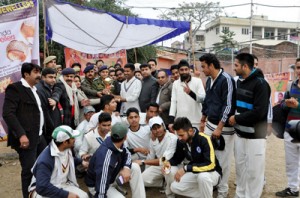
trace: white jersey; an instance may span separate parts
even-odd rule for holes
[[[146,127],[140,126],[139,130],[135,132],[134,132],[129,129],[127,135],[127,139],[125,145],[129,148],[144,148],[149,149],[150,147],[150,132],[151,134],[149,127]],[[145,155],[141,153],[137,153],[141,159],[146,159],[146,155]]]
[[[98,127],[95,128],[95,129],[91,131],[84,135],[83,141],[80,149],[79,154],[80,157],[85,154],[88,154],[93,155],[98,148],[104,141],[106,138],[106,137],[110,136],[110,133],[107,134],[104,139],[99,135],[98,131]]]
[[[150,152],[148,156],[147,155],[147,159],[152,159],[165,157],[167,159],[165,160],[170,160],[173,156],[176,150],[177,140],[177,136],[167,131],[162,141],[160,143],[157,138],[153,141],[151,138],[150,143]]]
[[[101,109],[101,111],[92,115],[92,117],[91,117],[88,125],[86,131],[89,131],[94,128],[97,127],[98,123],[98,119],[99,115],[103,112]],[[113,112],[111,116],[112,120],[111,125],[113,126],[114,124],[118,122],[122,122],[121,118],[118,114],[114,113]]]

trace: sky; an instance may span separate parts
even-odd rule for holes
[[[267,15],[269,20],[284,21],[288,21],[299,22],[299,28],[300,26],[300,0],[253,0],[253,3],[257,3],[266,5],[281,6],[293,6],[288,8],[284,8],[268,7],[256,5],[253,6],[253,15]],[[126,0],[125,4],[129,6],[140,7],[177,7],[178,3],[200,2],[206,2],[203,0],[149,0]],[[250,17],[251,9],[250,5],[241,6],[230,8],[225,8],[222,14],[224,17],[225,15],[233,17],[246,18]],[[148,18],[152,18],[157,19],[162,12],[166,12],[165,8],[157,10],[141,8],[134,8],[130,10],[140,16],[138,17]],[[210,0],[213,2],[220,2],[220,6],[236,5],[238,4],[251,3],[251,0],[223,0],[219,1],[215,0]],[[182,41],[183,39],[182,35],[164,42],[164,46],[170,46],[171,43],[177,40]]]

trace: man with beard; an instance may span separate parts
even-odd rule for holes
[[[131,107],[135,107],[136,108],[140,111],[139,101],[138,98],[139,98],[142,87],[141,81],[137,79],[134,75],[135,68],[134,64],[130,63],[127,63],[124,67],[124,73],[126,80],[122,82],[121,87],[120,97],[116,98],[118,102],[122,102],[121,111],[120,110],[121,115],[126,114],[127,109]]]
[[[121,85],[122,83],[125,79],[124,73],[124,69],[120,67],[118,69],[117,67],[115,71],[116,77],[116,81],[118,82],[117,85],[119,90],[121,90]],[[120,101],[117,106],[117,111],[120,112],[121,106],[122,103]]]
[[[66,103],[70,102],[68,100],[64,101],[62,100],[65,98],[57,98],[57,91],[61,91],[58,89],[54,91],[54,86],[56,82],[56,71],[53,69],[49,68],[45,68],[42,72],[42,78],[36,86],[38,95],[39,95],[41,102],[44,114],[45,120],[45,124],[43,129],[44,133],[47,143],[49,143],[52,139],[51,135],[54,129],[62,124],[61,115],[61,114],[58,107],[58,103],[56,103],[56,101],[52,99],[52,97],[56,98],[56,100],[61,102],[62,103],[66,102]]]
[[[175,118],[181,116],[187,117],[191,122],[194,127],[199,128],[200,124],[202,105],[199,103],[202,103],[205,97],[205,91],[203,85],[202,80],[198,78],[192,77],[190,73],[190,68],[188,62],[185,60],[181,60],[178,65],[179,74],[181,78],[173,83],[172,92],[170,112],[170,120],[169,129],[172,130],[172,126]]]
[[[204,132],[207,135],[214,139],[218,139],[223,135],[225,142],[225,148],[222,150],[216,150],[216,155],[219,161],[222,168],[223,174],[222,178],[218,186],[218,198],[227,198],[228,192],[228,181],[230,173],[231,159],[233,155],[234,137],[235,132],[233,127],[229,125],[228,120],[229,117],[234,114],[235,108],[235,83],[232,77],[228,74],[221,68],[220,63],[216,56],[208,53],[200,57],[201,66],[204,73],[208,78],[206,82],[206,96],[203,105],[200,131]]]
[[[22,187],[23,198],[28,198],[28,187],[30,184],[32,176],[31,169],[35,161],[46,145],[42,130],[44,123],[44,117],[40,99],[37,93],[35,85],[38,83],[41,77],[41,67],[35,64],[29,63],[23,63],[21,69],[22,76],[21,80],[10,85],[6,88],[3,109],[3,117],[8,127],[8,146],[16,150],[19,155],[19,159],[22,169],[21,173]]]
[[[141,64],[140,67],[141,73],[143,77],[142,82],[142,87],[139,98],[139,104],[141,112],[146,112],[146,109],[148,105],[152,102],[155,102],[157,94],[158,86],[156,79],[151,74],[151,68],[149,64]]]
[[[266,136],[267,134],[267,117],[271,90],[268,84],[264,79],[263,73],[259,70],[254,68],[254,59],[252,55],[247,53],[241,53],[236,56],[235,61],[235,69],[236,75],[242,77],[237,81],[236,102],[236,114],[229,118],[229,124],[234,127],[237,134],[234,147],[235,151],[236,171],[236,181],[237,185],[235,197],[247,197],[252,198],[261,197],[263,189],[265,162]]]
[[[191,123],[188,118],[184,117],[179,117],[175,120],[174,127],[180,141],[177,143],[176,152],[170,162],[172,166],[171,170],[171,174],[167,176],[167,178],[172,177],[174,172],[175,178],[174,176],[175,181],[171,185],[171,189],[174,193],[179,195],[191,197],[212,198],[213,196],[213,187],[217,185],[221,175],[222,175],[222,171],[215,156],[213,145],[211,141],[210,137],[200,132],[195,128],[193,128]],[[178,169],[177,165],[181,164],[184,159],[189,161],[187,165],[184,165],[179,168]],[[178,171],[173,172],[175,168]]]

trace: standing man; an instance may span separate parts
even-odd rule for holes
[[[147,62],[147,64],[149,64],[151,68],[151,74],[155,79],[157,76],[157,72],[158,74],[157,67],[157,61],[154,59],[149,59]]]
[[[35,161],[46,145],[45,139],[42,134],[43,133],[42,129],[44,124],[44,118],[40,100],[35,86],[39,81],[41,77],[41,69],[38,65],[30,63],[23,63],[21,70],[22,77],[20,81],[9,85],[6,89],[3,110],[3,117],[8,127],[8,146],[16,150],[19,155],[19,159],[22,169],[21,173],[22,187],[23,198],[28,198],[28,187],[30,184],[32,176],[31,169],[33,166]]]
[[[83,72],[85,74],[85,78],[82,80],[81,84],[81,88],[88,98],[92,98],[90,99],[96,98],[100,98],[102,96],[101,92],[97,92],[97,88],[96,87],[94,83],[93,85],[94,77],[94,69],[93,71],[94,65],[90,65],[86,67]]]
[[[53,94],[53,89],[56,82],[56,72],[54,69],[50,68],[44,68],[42,72],[42,78],[36,86],[37,90],[37,92],[41,101],[42,106],[45,120],[44,128],[44,135],[46,139],[46,140],[48,144],[52,140],[52,136],[51,136],[54,129],[62,124],[61,115],[61,111],[60,113],[57,103],[54,108],[49,103],[53,104],[52,94],[54,95],[58,94],[56,93]],[[59,98],[56,99],[59,101]]]
[[[121,115],[126,114],[127,109],[131,107],[135,107],[136,108],[140,111],[139,100],[138,101],[141,92],[142,86],[142,85],[141,81],[137,79],[134,75],[135,68],[134,64],[130,63],[127,63],[124,67],[124,73],[126,80],[122,82],[121,87],[120,97],[116,98],[118,102],[122,102],[120,113]]]
[[[199,128],[200,124],[200,120],[202,115],[201,110],[202,112],[202,106],[200,103],[204,101],[205,95],[205,91],[203,85],[202,80],[191,76],[188,62],[185,60],[181,60],[178,65],[179,74],[181,78],[173,83],[172,92],[170,112],[170,120],[169,129],[171,130],[175,118],[181,116],[187,117],[191,122],[194,127]]]
[[[293,139],[288,132],[285,132],[284,135],[285,150],[286,172],[287,177],[288,181],[287,188],[283,190],[276,193],[276,196],[281,197],[299,197],[299,193],[300,177],[299,179],[300,171],[300,143],[291,142]],[[290,98],[285,99],[283,103],[283,107],[289,109],[287,120],[287,124],[291,120],[300,120],[300,111],[299,107],[300,97],[300,80],[299,82],[300,74],[300,60],[298,57],[295,64],[295,71],[298,77],[298,79],[292,83],[291,88],[289,91]],[[287,129],[284,130],[287,131]]]
[[[31,183],[30,191],[33,192],[30,197],[38,198],[41,197],[57,197],[80,198],[88,198],[87,193],[80,189],[76,179],[75,172],[75,163],[82,163],[82,161],[78,159],[74,159],[71,150],[74,146],[75,138],[80,135],[80,131],[73,130],[69,126],[63,125],[58,127],[54,130],[52,135],[53,139],[48,147],[43,151],[35,164],[33,168],[33,174],[34,176]]]
[[[176,194],[184,196],[206,198],[213,198],[213,187],[217,185],[220,177],[222,175],[222,171],[217,159],[216,159],[213,146],[210,138],[206,135],[193,128],[191,122],[185,117],[180,117],[175,120],[174,126],[174,130],[176,130],[179,140],[185,144],[182,148],[181,153],[178,146],[175,151],[183,154],[179,155],[174,155],[174,157],[179,164],[185,158],[189,160],[188,164],[177,170],[175,174],[175,181],[171,185],[171,190]]]
[[[220,63],[216,56],[212,54],[205,54],[199,58],[203,72],[208,78],[206,82],[206,96],[203,105],[201,123],[200,127],[200,131],[204,133],[212,138],[219,139],[221,135],[224,137],[225,142],[225,146],[224,150],[216,150],[216,155],[219,161],[222,168],[222,178],[218,186],[218,198],[227,198],[228,192],[228,181],[230,173],[231,159],[233,155],[234,139],[234,128],[228,124],[228,120],[231,115],[234,115],[235,105],[235,83],[232,77],[228,74],[221,68]]]
[[[125,183],[129,182],[131,189],[133,198],[145,198],[146,196],[144,185],[142,179],[141,172],[137,164],[131,162],[131,156],[128,150],[124,146],[124,141],[126,140],[128,128],[124,124],[120,123],[116,123],[112,128],[111,133],[111,137],[106,138],[102,145],[97,150],[94,154],[90,161],[85,181],[87,186],[90,188],[94,188],[96,193],[94,197],[104,198],[107,197],[107,198],[124,197],[121,193],[117,191],[114,183],[117,178],[123,182],[121,183]]]
[[[167,73],[163,70],[162,70],[158,72],[157,76],[157,80],[159,85],[159,89],[158,94],[156,99],[156,103],[159,104],[159,114],[160,116],[163,120],[166,126],[170,125],[169,124],[169,113],[171,102],[172,87],[172,83],[171,80],[169,80]]]
[[[146,109],[148,105],[152,102],[155,102],[157,94],[158,89],[158,85],[156,79],[151,74],[151,68],[149,64],[141,64],[140,67],[141,73],[143,77],[142,82],[142,87],[141,92],[139,98],[139,104],[141,112],[146,112]]]
[[[45,68],[49,68],[56,69],[56,58],[57,60],[56,56],[49,56],[45,58],[44,62],[44,66]]]
[[[265,80],[261,70],[254,69],[254,59],[252,55],[247,53],[241,53],[235,57],[235,71],[237,76],[243,77],[237,81],[236,102],[236,115],[231,116],[229,119],[229,124],[234,126],[237,136],[235,140],[236,178],[237,185],[236,192],[236,197],[243,197],[256,198],[261,196],[263,188],[264,177],[265,159],[266,140],[267,130],[267,117],[271,90],[268,84]]]

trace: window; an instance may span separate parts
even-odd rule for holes
[[[219,34],[220,30],[219,27],[216,27],[216,34]]]
[[[196,35],[196,41],[204,41],[204,35]]]
[[[248,35],[249,33],[249,29],[247,28],[242,28],[242,34],[244,35]]]
[[[275,30],[274,28],[265,28],[264,37],[265,39],[269,39],[274,40]]]
[[[229,27],[222,27],[222,32],[229,31]]]

